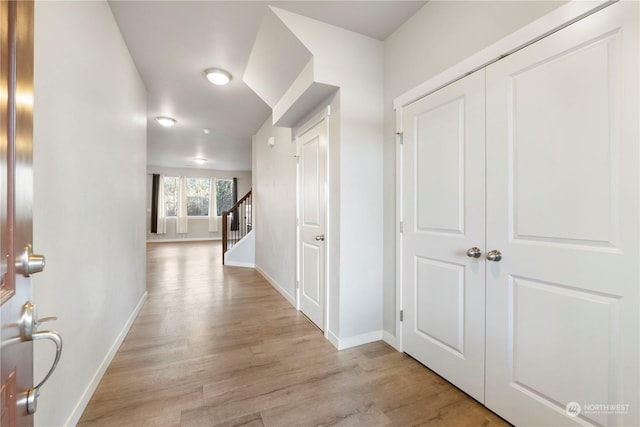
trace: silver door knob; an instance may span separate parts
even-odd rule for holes
[[[496,250],[492,250],[487,253],[486,258],[489,261],[497,262],[501,261],[502,257],[502,255],[500,251]]]
[[[325,236],[323,235],[316,235],[315,238],[316,241],[323,241],[325,240]]]
[[[31,244],[25,245],[25,247],[23,252],[16,261],[16,270],[20,273],[26,277],[28,277],[33,274],[43,271],[45,267],[45,257],[42,255],[38,255],[33,253]]]
[[[468,257],[475,258],[479,258],[481,255],[481,249],[477,247],[471,247],[473,248],[468,249],[466,253]]]

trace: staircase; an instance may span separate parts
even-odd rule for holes
[[[228,210],[222,213],[222,263],[225,264],[225,254],[239,242],[249,233],[252,231],[253,216],[252,207],[252,189],[248,193],[239,200]]]

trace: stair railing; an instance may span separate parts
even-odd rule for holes
[[[228,210],[222,213],[222,262],[224,265],[224,254],[249,233],[252,229],[252,223],[253,219],[252,210],[252,192],[251,190],[237,202]]]

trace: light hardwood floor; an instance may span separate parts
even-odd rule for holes
[[[307,319],[299,313],[253,269],[221,266],[219,243],[150,243],[147,250],[149,298],[83,414],[79,426],[352,426],[468,426],[507,425],[504,421],[407,355],[397,352],[385,343],[377,342],[338,352]]]

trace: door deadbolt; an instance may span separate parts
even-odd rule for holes
[[[45,258],[43,255],[33,254],[31,243],[25,246],[23,253],[16,260],[16,271],[26,277],[28,277],[33,274],[43,271],[45,267]]]

